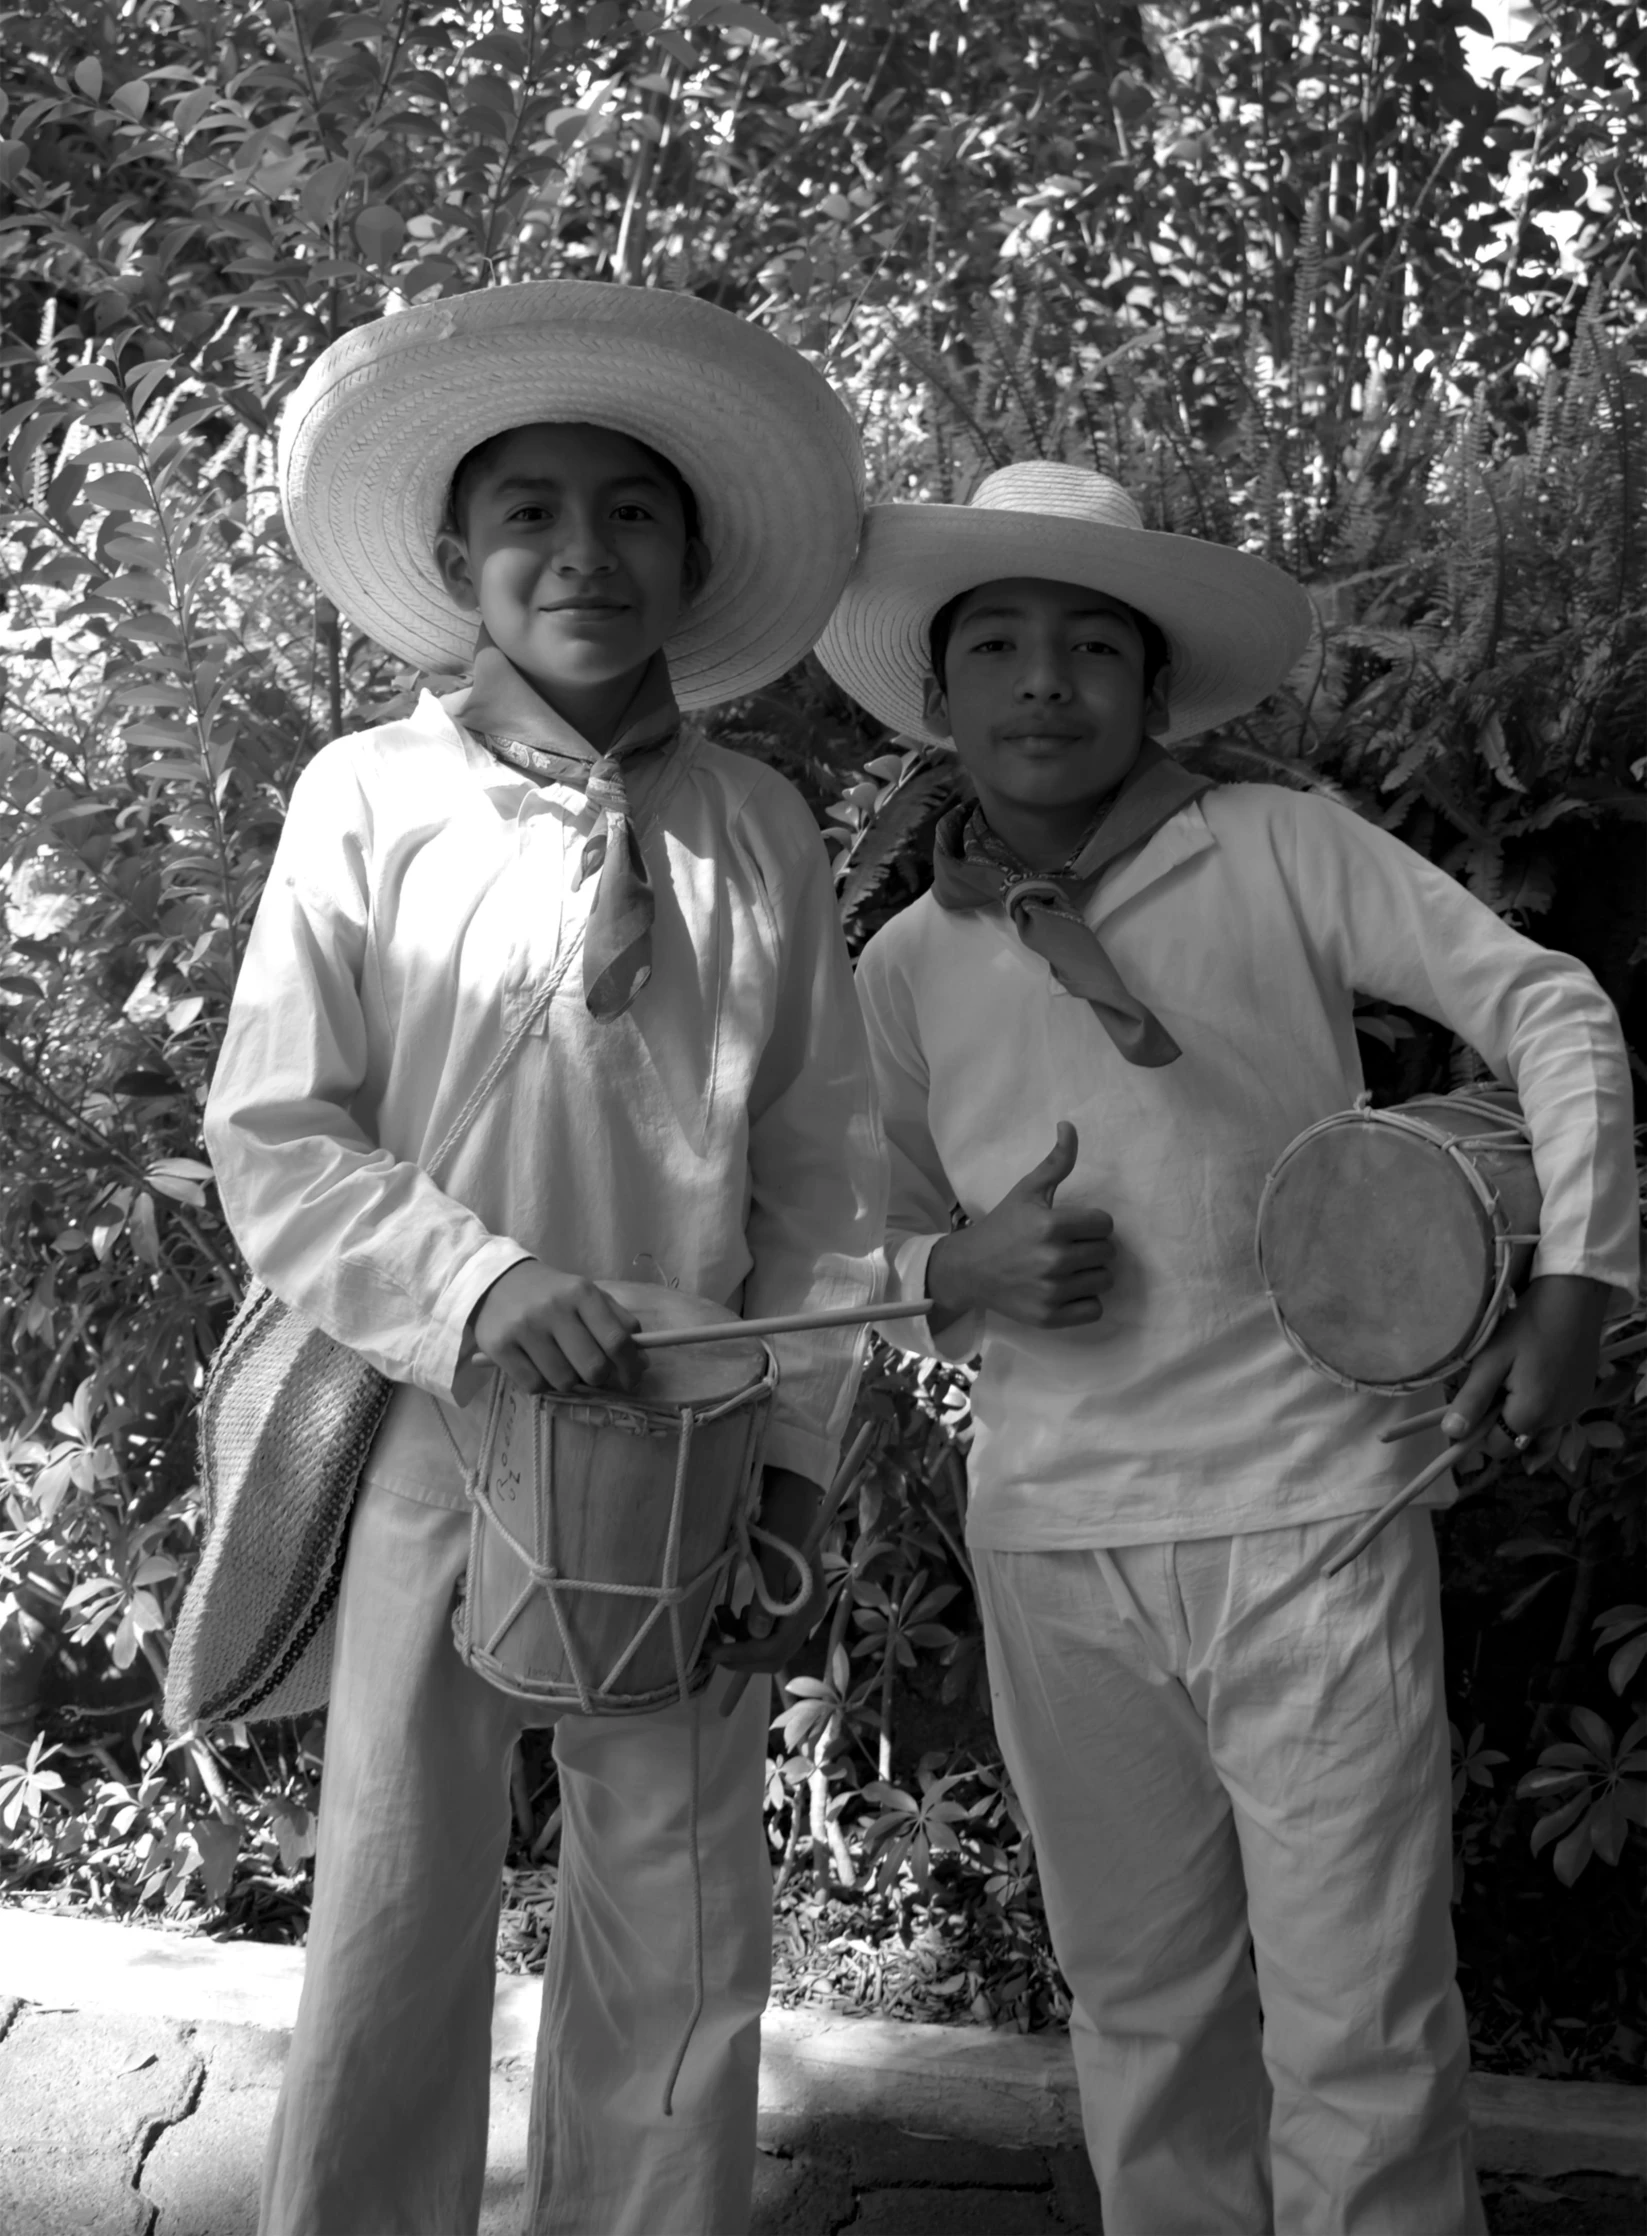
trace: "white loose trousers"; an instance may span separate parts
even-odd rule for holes
[[[522,1723],[543,1718],[468,1671],[453,1649],[450,1612],[469,1546],[466,1513],[401,1496],[379,1481],[359,1493],[341,1592],[304,1989],[265,2165],[260,2236],[472,2236],[479,2219],[485,2167],[496,1924],[509,1825],[508,1762]],[[686,1706],[628,1718],[560,1717],[555,1738],[563,1814],[560,1875],[534,2076],[527,2236],[738,2236],[747,2227],[754,2162],[760,2023],[770,1975],[771,1879],[762,1821],[769,1684],[757,1678],[729,1719],[719,1714],[724,1679]],[[662,2093],[693,2013],[695,1897],[701,1893],[704,2002],[665,2118]],[[687,1822],[694,1762],[697,1775],[697,1890]]]
[[[1473,2236],[1484,2227],[1470,2162],[1464,2094],[1468,2055],[1450,1919],[1450,1801],[1437,1560],[1429,1515],[1407,1512],[1336,1579],[1321,1574],[1346,1525],[1320,1522],[1220,1538],[1044,1552],[973,1549],[999,1739],[1035,1840],[1052,1940],[1075,1999],[1071,2027],[1087,2136],[1109,2236]]]

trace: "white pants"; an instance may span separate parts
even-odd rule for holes
[[[470,2236],[478,2223],[485,2167],[496,1923],[509,1826],[508,1763],[521,1724],[535,1715],[465,1669],[452,1646],[451,1606],[467,1553],[468,1516],[368,1485],[357,1502],[341,1595],[304,1988],[265,2165],[260,2236]],[[563,1813],[560,1874],[534,2078],[528,2236],[739,2236],[747,2225],[754,2165],[760,2024],[770,1973],[771,1877],[762,1823],[769,1683],[752,1682],[732,1717],[721,1717],[722,1679],[689,1705],[631,1718],[561,1717],[555,1737]],[[687,1819],[695,1753],[705,1999],[665,2118],[663,2088],[692,2016],[695,1894]]]
[[[1335,1580],[1320,1573],[1346,1522],[1108,1551],[975,1552],[999,1740],[1035,1840],[1053,1944],[1075,1999],[1071,2027],[1087,2136],[1110,2236],[1471,2236],[1484,2227],[1470,2162],[1464,2096],[1468,2051],[1450,1919],[1450,1800],[1436,1553],[1428,1514],[1403,1515]]]

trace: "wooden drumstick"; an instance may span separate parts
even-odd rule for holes
[[[1439,1426],[1451,1409],[1450,1404],[1445,1404],[1406,1419],[1379,1434],[1378,1441],[1384,1444],[1390,1444]]]
[[[744,1337],[760,1337],[839,1326],[859,1326],[881,1321],[925,1315],[934,1309],[930,1299],[838,1308],[751,1320],[733,1319],[709,1324],[643,1331],[632,1337],[637,1349],[658,1349]]]
[[[1480,1425],[1467,1437],[1451,1445],[1370,1518],[1324,1568],[1324,1575],[1334,1577],[1372,1542],[1392,1520],[1460,1459],[1479,1449],[1498,1425],[1496,1417]]]

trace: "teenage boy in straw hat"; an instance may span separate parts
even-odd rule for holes
[[[325,748],[300,777],[244,964],[206,1126],[227,1215],[256,1275],[399,1385],[365,1471],[342,1580],[305,1987],[264,2171],[263,2236],[458,2236],[477,2225],[484,2173],[495,1929],[509,1821],[507,1763],[528,1710],[458,1660],[451,1617],[469,1540],[462,1464],[477,1448],[489,1363],[524,1390],[637,1383],[636,1319],[600,1283],[656,1274],[748,1317],[865,1303],[884,1202],[884,1159],[825,850],[801,798],[775,772],[708,742],[680,712],[759,687],[804,654],[838,595],[857,540],[862,472],[854,424],[820,375],[771,336],[694,298],[579,282],[488,290],[383,319],[328,348],[293,397],[282,431],[282,496],[297,549],[322,590],[382,645],[428,671],[474,670],[468,690]],[[760,2026],[770,1963],[770,1878],[761,1818],[768,1686],[719,1676],[685,1708],[558,1722],[562,1853],[532,2108],[529,2228],[549,2236],[727,2236],[747,2223]],[[850,1408],[857,1336],[838,1330],[782,1342],[761,1519],[802,1539]],[[562,981],[436,1185],[422,1167],[550,973]],[[727,1655],[746,1672],[784,1659],[805,1617]]]
[[[1518,1437],[1571,1417],[1592,1389],[1603,1313],[1635,1280],[1627,1068],[1615,1017],[1586,970],[1523,939],[1400,843],[1323,796],[1259,784],[1212,789],[1161,749],[1250,709],[1288,673],[1311,633],[1305,593],[1266,564],[1191,538],[1145,531],[1123,490],[1091,471],[1038,463],[991,474],[970,504],[872,507],[857,568],[818,651],[834,677],[893,730],[952,742],[976,796],[939,827],[933,889],[872,939],[858,969],[893,1166],[889,1245],[897,1294],[928,1297],[925,1352],[983,1362],[975,1388],[969,1525],[1000,1740],[1036,1842],[1054,1947],[1072,1987],[1075,2055],[1108,2236],[1210,2236],[1213,2231],[1449,2236],[1481,2227],[1462,2102],[1468,2052],[1450,1928],[1449,1776],[1435,1551],[1428,1514],[1406,1512],[1333,1581],[1322,1570],[1353,1517],[1382,1503],[1405,1456],[1374,1441],[1388,1408],[1315,1375],[1280,1336],[1253,1267],[1254,1219],[1267,1169],[1298,1130],[1355,1100],[1354,988],[1444,1020],[1521,1091],[1545,1197],[1537,1277],[1454,1401],[1458,1430],[1497,1407]]]

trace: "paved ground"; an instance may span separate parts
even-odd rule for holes
[[[0,2227],[3,2236],[254,2236],[258,2158],[274,2104],[286,2036],[268,2030],[42,2009],[8,1999],[0,2012]],[[1083,2154],[1074,2149],[1014,2149],[913,2135],[892,2124],[777,2113],[763,2115],[753,2236],[895,2236],[1056,2236],[1099,2228],[1096,2196]],[[512,2060],[493,2067],[491,2162],[481,2236],[517,2236],[524,2182],[529,2067]]]
[[[0,2236],[255,2236],[257,2171],[281,2070],[300,1959],[295,1952],[245,1949],[0,1913]],[[1042,2038],[992,2037],[986,2030],[915,2028],[778,2013],[769,2025],[753,2236],[1093,2236],[1101,2227],[1095,2189],[1076,2135],[1066,2052]],[[1477,2084],[1476,2113],[1490,2224],[1496,2236],[1642,2236],[1647,2227],[1640,2092]],[[482,2236],[517,2236],[523,2189],[535,1982],[501,1981],[494,2046],[491,2147]]]

